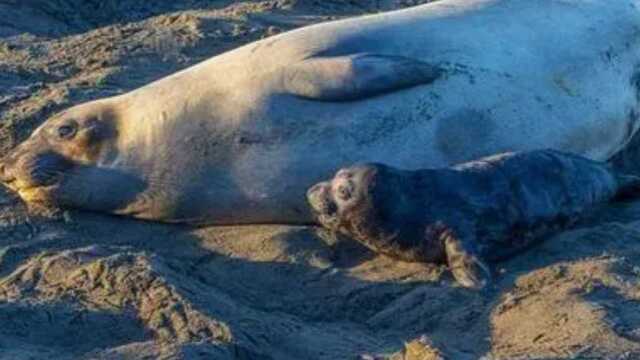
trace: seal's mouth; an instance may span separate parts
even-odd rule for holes
[[[3,180],[2,183],[5,187],[16,194],[26,203],[36,203],[47,204],[51,203],[53,198],[52,194],[54,194],[59,187],[58,182],[48,185],[38,185],[26,184],[15,178],[8,181]]]
[[[28,203],[52,204],[53,198],[52,194],[58,189],[58,185],[51,185],[49,186],[42,186],[21,188],[16,191],[22,200]]]

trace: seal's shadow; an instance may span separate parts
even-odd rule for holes
[[[201,312],[228,325],[238,345],[251,353],[281,354],[287,358],[332,359],[365,353],[390,353],[401,349],[404,342],[426,333],[438,339],[455,338],[451,347],[480,353],[488,348],[485,314],[482,310],[486,301],[481,295],[452,286],[448,280],[443,283],[418,281],[411,278],[385,279],[378,276],[394,268],[391,261],[383,260],[355,243],[339,241],[331,244],[317,236],[314,229],[303,227],[262,227],[206,228],[196,229],[184,226],[158,224],[90,213],[72,211],[65,221],[30,219],[34,230],[29,232],[23,222],[5,223],[0,225],[0,273],[5,277],[34,257],[45,252],[53,253],[95,245],[116,249],[120,246],[157,256],[164,263],[162,276],[188,301]],[[485,335],[479,336],[467,332],[470,324]],[[376,273],[375,267],[384,267],[374,276],[365,276]]]
[[[274,354],[302,358],[336,358],[365,353],[388,354],[402,349],[403,344],[424,334],[456,359],[477,358],[491,351],[491,317],[503,294],[513,288],[518,277],[553,264],[575,261],[607,253],[640,262],[640,247],[627,238],[599,237],[620,225],[611,221],[630,222],[640,216],[640,202],[612,205],[595,212],[573,231],[590,233],[584,236],[561,235],[550,238],[509,260],[495,265],[495,269],[506,268],[506,273],[497,276],[495,288],[483,293],[457,287],[449,275],[425,277],[420,267],[378,256],[354,242],[319,237],[315,229],[304,227],[225,227],[196,229],[184,226],[159,224],[90,213],[72,212],[67,221],[47,221],[32,219],[29,226],[17,218],[0,224],[0,274],[3,278],[29,259],[45,251],[55,252],[94,245],[123,246],[157,256],[165,265],[161,274],[187,300],[201,312],[228,325],[237,344],[251,353]],[[585,227],[603,228],[593,235]],[[20,213],[12,207],[11,215]]]
[[[640,261],[640,233],[636,234],[640,226],[636,223],[640,218],[640,201],[626,201],[622,202],[616,202],[596,208],[583,214],[583,219],[570,229],[547,237],[534,244],[531,248],[499,264],[513,268],[513,273],[525,272],[562,262],[574,262],[583,259],[602,256],[621,257],[636,263]]]

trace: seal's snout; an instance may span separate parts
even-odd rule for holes
[[[338,223],[339,213],[339,207],[332,195],[332,185],[330,181],[324,181],[312,186],[307,192],[307,200],[312,209],[314,216],[319,223],[321,225],[329,229],[333,229],[335,230]]]
[[[336,211],[336,207],[335,202],[331,201],[329,192],[331,186],[329,182],[321,182],[311,187],[307,192],[307,199],[312,208],[316,213],[320,214],[333,215]]]
[[[3,160],[0,160],[0,181],[6,181],[8,178],[8,176],[5,163]]]
[[[15,159],[11,156],[6,156],[0,160],[0,182],[8,185],[8,184],[12,183],[16,180],[16,176],[13,170]]]
[[[61,175],[70,168],[71,164],[68,160],[61,155],[52,151],[36,152],[28,151],[28,146],[20,146],[11,153],[0,160],[0,182],[17,191],[25,189],[43,186],[48,186],[60,179]]]

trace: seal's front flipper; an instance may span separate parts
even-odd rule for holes
[[[475,289],[482,289],[491,282],[491,273],[488,266],[482,262],[471,248],[469,239],[464,240],[459,238],[452,232],[448,230],[442,235],[443,237],[448,265],[455,279],[464,287]]]
[[[419,60],[398,56],[367,54],[358,54],[354,55],[318,58],[311,58],[290,66],[283,70],[282,80],[284,90],[289,94],[310,100],[339,102],[344,101],[355,101],[419,85],[428,84],[437,79],[443,71],[438,67]]]

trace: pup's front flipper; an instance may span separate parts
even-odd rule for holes
[[[459,236],[451,230],[447,230],[442,234],[443,238],[448,265],[456,281],[465,287],[475,289],[481,289],[491,283],[491,273],[488,266],[479,258],[473,249],[472,243],[473,239],[468,236],[463,237]]]

